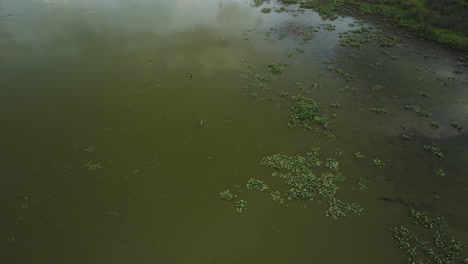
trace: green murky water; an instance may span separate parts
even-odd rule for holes
[[[0,140],[2,149],[0,245],[3,263],[356,263],[404,263],[405,257],[395,244],[389,228],[409,224],[408,213],[411,208],[446,218],[456,238],[468,245],[468,220],[467,127],[458,131],[449,125],[453,122],[468,125],[468,74],[462,69],[460,74],[454,55],[427,44],[405,39],[393,47],[380,47],[377,40],[365,43],[361,49],[340,46],[339,33],[368,26],[348,17],[324,22],[312,11],[263,14],[248,1],[45,1],[0,1]],[[276,154],[303,155],[312,146],[320,147],[323,157],[333,157],[340,162],[341,172],[347,179],[339,183],[338,198],[361,205],[364,209],[361,215],[350,214],[335,221],[321,213],[328,207],[312,202],[286,200],[282,205],[271,200],[270,192],[288,190],[280,180],[271,177],[272,170],[259,164],[262,158]],[[317,101],[328,115],[336,114],[335,122],[314,131],[288,128],[292,95],[302,94]],[[246,72],[250,68],[265,73],[264,65],[277,62],[288,63],[283,72],[267,83],[254,84]],[[243,213],[236,212],[235,203],[221,200],[218,193],[228,189],[250,205]],[[247,190],[244,185],[250,177],[263,180],[271,189],[263,192]],[[440,160],[425,149],[424,144],[439,147],[446,158]],[[430,113],[430,117],[420,117],[404,107],[415,106]],[[358,190],[359,178],[370,180],[367,190]],[[372,159],[380,159],[386,164],[382,169],[372,165]],[[374,114],[371,108],[384,108],[387,114]],[[355,152],[364,153],[365,159],[356,159]],[[446,176],[437,175],[434,171],[442,168]],[[441,127],[432,128],[430,122],[437,122]]]

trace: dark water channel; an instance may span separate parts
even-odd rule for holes
[[[468,74],[457,66],[456,56],[446,50],[397,35],[402,40],[392,47],[383,47],[378,43],[384,34],[374,27],[351,18],[324,21],[315,13],[288,6],[291,11],[275,12],[280,6],[273,3],[255,9],[250,1],[124,0],[65,1],[61,0],[0,0],[0,144],[1,148],[0,203],[3,212],[0,221],[0,260],[4,263],[403,263],[407,257],[396,246],[390,229],[400,225],[411,226],[407,215],[412,208],[434,217],[444,217],[458,240],[468,246],[468,127],[457,131],[450,123],[468,124]],[[313,146],[320,147],[323,156],[338,159],[345,180],[339,183],[338,198],[359,204],[364,209],[360,215],[350,214],[337,220],[324,216],[325,205],[307,201],[287,200],[280,204],[273,201],[270,192],[288,190],[282,182],[271,177],[272,169],[259,165],[262,158],[276,154],[303,155]],[[318,101],[327,115],[336,114],[335,121],[324,128],[312,126],[311,130],[288,127],[292,96],[299,94]],[[251,76],[245,75],[249,68],[265,73],[265,64],[278,62],[287,63],[267,88],[252,84]],[[358,48],[340,46],[339,33],[370,27],[373,39]],[[235,202],[220,199],[219,193],[228,189],[240,199],[248,201],[249,208],[241,213],[236,212]],[[245,189],[245,184],[251,177],[263,180],[271,189],[262,192]],[[434,156],[423,146],[439,147],[445,159]],[[430,117],[421,117],[405,106],[415,106],[429,113]],[[373,158],[386,162],[384,167],[372,166]],[[367,189],[359,190],[359,180],[367,181]],[[273,8],[270,14],[263,14],[260,9],[267,6]],[[366,157],[357,160],[357,151]]]

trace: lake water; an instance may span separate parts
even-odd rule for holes
[[[389,39],[373,25],[351,18],[323,21],[317,13],[291,6],[280,12],[280,5],[273,3],[254,8],[251,1],[205,0],[102,0],[76,1],[54,0],[0,0],[0,140],[1,148],[0,203],[3,213],[0,222],[0,248],[2,263],[387,263],[405,263],[406,257],[395,244],[391,228],[402,225],[411,227],[408,214],[411,209],[419,210],[433,217],[444,217],[458,240],[468,246],[468,127],[457,131],[450,123],[468,124],[468,74],[455,58],[459,55],[392,31],[401,40],[392,47],[381,47],[382,39]],[[337,197],[364,207],[361,215],[351,214],[336,220],[322,214],[328,206],[311,201],[286,200],[281,204],[273,201],[270,193],[277,190],[284,194],[288,189],[282,181],[271,176],[273,170],[260,164],[262,158],[276,154],[303,155],[313,146],[320,148],[323,157],[332,157],[337,160],[346,179],[338,184]],[[324,114],[337,116],[327,127],[312,124],[312,129],[289,128],[288,124],[293,95],[306,96],[321,104]],[[340,34],[362,28],[369,28],[368,33],[354,34],[359,38],[368,40],[359,48],[340,46]],[[279,63],[284,70],[273,79],[255,83],[253,73],[266,74],[268,63]],[[226,190],[248,202],[249,208],[238,214],[234,201],[223,201],[218,194]],[[245,184],[251,178],[262,179],[270,188],[263,192],[246,189]],[[423,146],[438,147],[445,157],[442,161]],[[384,161],[385,167],[372,166],[373,159]],[[367,182],[367,189],[359,190],[359,180]],[[260,12],[263,7],[273,8],[269,14]],[[366,157],[356,158],[357,151]]]

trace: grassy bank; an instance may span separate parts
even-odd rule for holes
[[[311,0],[307,1],[289,0],[278,0],[284,4],[299,4],[301,8],[312,9],[320,14],[323,18],[332,19],[336,19],[338,14],[352,14],[371,15],[385,18],[399,26],[409,30],[418,37],[436,42],[446,47],[461,51],[468,52],[468,3],[464,0]]]

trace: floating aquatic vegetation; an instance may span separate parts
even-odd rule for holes
[[[388,112],[388,110],[384,108],[371,108],[371,111],[375,114],[387,114]]]
[[[262,13],[266,14],[270,13],[272,9],[270,8],[262,8],[261,11]]]
[[[323,28],[327,31],[332,31],[336,30],[336,26],[332,24],[321,24],[322,28]]]
[[[343,202],[333,197],[328,201],[330,207],[324,212],[323,213],[327,216],[329,216],[336,220],[342,217],[346,216],[346,212],[349,211],[355,213],[359,215],[363,210],[363,208],[356,204],[352,203],[353,204],[348,204]]]
[[[365,43],[374,43],[379,45],[382,47],[392,47],[401,41],[399,39],[391,35],[384,33],[380,30],[369,27],[361,27],[361,28],[344,32],[339,33],[340,43],[343,46],[347,47],[347,46],[359,49],[361,49]],[[390,55],[387,49],[383,51],[387,54],[385,55]]]
[[[260,6],[265,2],[268,0],[253,0],[252,3],[253,6],[256,7]]]
[[[382,160],[378,159],[372,159],[371,163],[373,164],[371,165],[378,167],[382,167],[386,165]]]
[[[354,94],[358,92],[358,88],[346,86],[344,87],[339,89],[339,90],[341,93],[345,93],[349,92],[354,93]]]
[[[264,182],[258,179],[252,178],[251,178],[247,181],[246,185],[247,189],[252,190],[256,190],[263,191],[270,188],[264,183]]]
[[[335,219],[345,216],[347,212],[361,213],[362,209],[358,205],[346,203],[335,198],[338,187],[337,183],[346,179],[339,171],[339,162],[332,158],[327,158],[325,164],[325,168],[330,169],[324,171],[322,166],[321,172],[317,171],[322,163],[319,158],[320,150],[318,147],[313,147],[310,151],[303,156],[298,155],[290,156],[278,154],[268,157],[262,159],[261,164],[276,170],[278,170],[272,173],[272,177],[284,179],[289,189],[285,193],[288,199],[316,201],[320,203],[327,200],[329,204],[329,209],[322,213]]]
[[[422,240],[413,232],[412,232],[407,228],[402,226],[393,228],[391,229],[397,246],[402,249],[407,258],[407,263],[437,263],[451,264],[468,263],[468,259],[462,257],[461,253],[465,247],[462,243],[454,238],[450,229],[444,217],[430,218],[425,214],[419,211],[411,210],[410,215],[410,219],[412,224],[417,227],[423,228],[421,235],[423,237],[432,237],[432,242]]]
[[[275,74],[279,74],[283,72],[284,70],[283,66],[287,66],[289,64],[279,62],[277,63],[267,63],[269,64],[265,65],[265,68],[271,72],[271,73]]]
[[[463,129],[464,127],[464,125],[457,122],[452,122],[451,124],[450,122],[450,126],[458,130],[459,131]]]
[[[335,140],[336,138],[336,136],[330,131],[326,130],[325,132],[324,130],[324,135],[328,138]]]
[[[248,34],[256,30],[256,28],[253,28],[251,29],[246,30],[241,33],[242,37],[242,39],[247,41],[248,39],[249,41]]]
[[[248,207],[247,201],[243,200],[238,200],[240,201],[236,201],[235,205],[236,207],[236,211],[240,213],[241,212],[242,212],[249,208]]]
[[[351,81],[355,79],[357,77],[354,75],[352,75],[346,72],[341,69],[334,69],[335,68],[333,67],[332,67],[335,71],[338,76],[345,78],[346,81]]]
[[[359,190],[363,190],[367,189],[368,186],[366,185],[370,184],[370,180],[360,177],[358,180],[358,188]]]
[[[426,98],[430,98],[432,96],[430,94],[422,91],[419,91],[418,94],[422,97]]]
[[[341,104],[337,103],[330,103],[331,110],[332,109],[333,109],[341,107]]]
[[[446,174],[444,170],[442,169],[436,169],[435,171],[434,169],[434,173],[438,176],[439,176],[443,177],[447,175]]]
[[[282,199],[279,191],[274,191],[276,192],[272,192],[271,194],[273,201],[277,202],[281,204],[283,203],[283,199]]]
[[[444,155],[441,151],[441,149],[434,146],[428,145],[424,145],[424,148],[429,151],[435,156],[441,159],[444,159]]]
[[[378,62],[374,63],[376,64],[368,64],[368,68],[373,70],[376,71],[380,71],[382,69],[381,65],[382,67],[382,63]]]
[[[359,159],[361,159],[365,157],[361,152],[356,152],[355,154],[354,152],[354,156]]]
[[[340,170],[339,166],[339,162],[334,159],[330,158],[327,158],[326,161],[325,166],[336,172],[338,172]]]
[[[221,199],[229,201],[233,200],[235,197],[236,196],[232,194],[231,195],[230,190],[226,190],[226,191],[220,193],[220,195]]]
[[[297,47],[293,49],[299,53],[304,53],[304,50],[300,48]]]
[[[371,89],[374,91],[381,91],[383,88],[383,86],[381,85],[376,85]]]
[[[417,116],[422,117],[429,117],[431,114],[428,112],[419,108],[419,107],[412,105],[407,105],[406,107],[405,105],[405,109],[411,111],[417,115]]]
[[[410,140],[414,138],[415,134],[414,132],[410,132],[409,134],[402,134],[402,136],[401,136],[403,140]]]
[[[316,102],[312,99],[301,96],[293,96],[292,100],[296,102],[291,106],[291,110],[290,119],[288,125],[290,127],[300,127],[306,129],[311,129],[311,124],[319,124],[325,126],[327,126],[330,121],[329,117],[320,113],[321,111],[320,104]]]
[[[432,128],[439,128],[439,124],[436,122],[431,122],[430,124]]]

